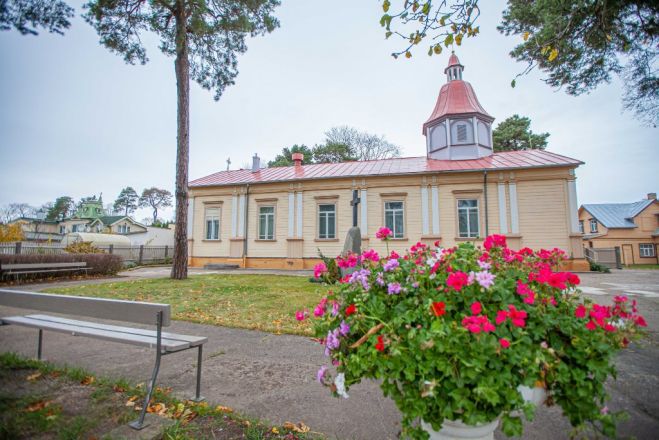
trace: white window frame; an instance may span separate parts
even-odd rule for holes
[[[475,238],[480,237],[480,202],[478,198],[460,198],[456,200],[457,218],[458,238]],[[460,227],[460,214],[461,210],[466,210],[467,228],[467,234],[464,236]],[[475,207],[461,207],[460,204],[461,201],[473,201],[477,202]],[[475,209],[476,215],[476,219],[475,232],[473,229],[471,223],[471,214]]]
[[[405,238],[405,200],[386,200],[384,203],[384,222],[385,226],[392,230],[392,239],[401,239]],[[395,227],[396,223],[395,219],[397,214],[400,214],[402,217],[401,225],[402,223],[402,231],[400,231]],[[388,205],[392,203],[401,203],[403,207],[399,208],[388,208]],[[392,224],[390,225],[387,224],[387,215],[388,211],[392,213]]]
[[[639,254],[641,258],[652,258],[656,257],[656,248],[654,244],[650,243],[640,243],[639,246]]]
[[[583,234],[585,233],[585,229],[584,222],[583,220],[579,220],[578,224],[579,230],[579,232]]]
[[[589,219],[590,233],[597,233],[598,231],[598,229],[597,220],[593,218]]]
[[[217,206],[207,206],[204,211],[204,239],[208,241],[220,241],[221,215],[221,207]],[[209,226],[209,222],[213,222],[210,227]]]
[[[275,240],[276,209],[275,205],[260,205],[258,208],[258,240]],[[261,221],[262,217],[265,217],[265,231],[261,231]],[[272,213],[264,213],[261,211],[265,208],[272,208]],[[268,226],[268,217],[272,219],[270,229]]]
[[[331,240],[336,239],[337,235],[337,208],[336,203],[320,203],[317,205],[318,221],[318,239],[323,240]],[[330,213],[332,216],[332,222],[334,226],[333,230],[333,234],[330,235],[329,231],[330,217]],[[321,226],[322,224],[321,219],[325,216],[325,222],[326,230],[322,232]],[[331,211],[321,211],[321,207],[325,207],[326,206],[330,206],[334,209]]]

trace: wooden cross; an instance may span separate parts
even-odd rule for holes
[[[353,209],[353,227],[357,227],[358,209],[358,205],[360,204],[361,200],[359,197],[359,190],[353,190],[353,197],[350,203]]]

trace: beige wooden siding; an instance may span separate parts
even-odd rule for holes
[[[567,208],[567,197],[564,180],[546,180],[544,181],[523,181],[517,183],[519,222],[523,245],[535,249],[557,247],[569,251],[569,230]]]
[[[229,240],[231,232],[231,196],[223,195],[205,196],[195,197],[194,202],[193,235],[193,255],[199,257],[224,257],[229,256]],[[205,240],[205,208],[212,204],[220,207],[220,216],[219,241],[209,240]]]

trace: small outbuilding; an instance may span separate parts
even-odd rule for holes
[[[61,243],[66,246],[78,242],[89,242],[95,246],[107,246],[112,245],[116,247],[131,247],[131,240],[124,235],[112,234],[77,232],[73,233],[69,233],[64,236]]]

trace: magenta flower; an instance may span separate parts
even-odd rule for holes
[[[305,309],[305,310],[296,311],[295,316],[296,320],[298,321],[302,321],[307,318],[309,314],[308,310]]]
[[[328,271],[327,266],[323,263],[322,262],[314,266],[314,277],[317,279],[321,277],[322,275]]]
[[[361,261],[362,263],[366,261],[378,262],[379,260],[379,256],[378,254],[375,250],[371,249],[370,250],[364,251],[361,256]]]
[[[381,240],[386,240],[390,238],[393,235],[392,230],[386,227],[381,227],[376,233],[376,238],[380,239]]]

